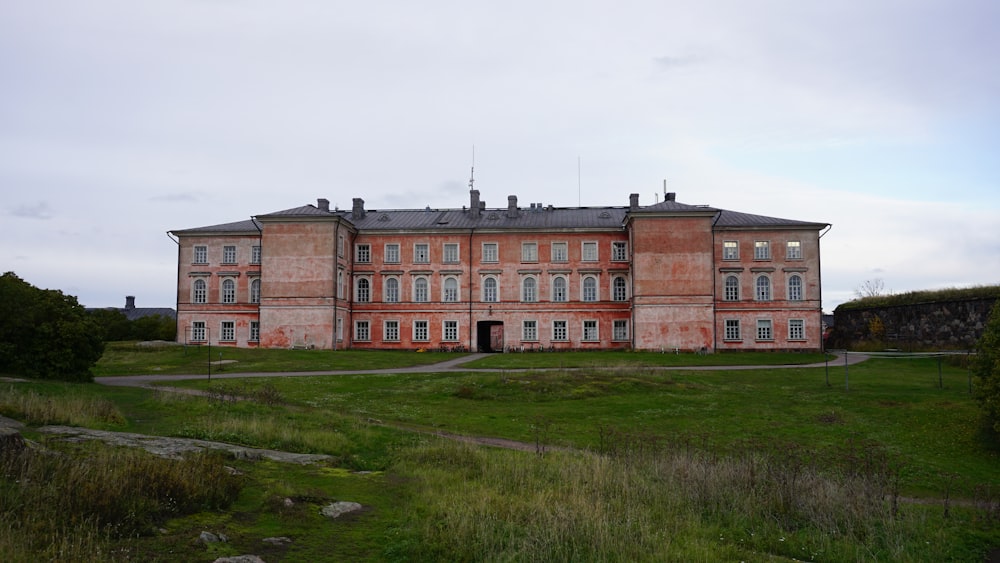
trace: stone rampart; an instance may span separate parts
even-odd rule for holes
[[[947,349],[972,349],[981,336],[987,323],[990,312],[997,299],[990,297],[884,306],[837,308],[834,312],[834,329],[828,342],[828,348],[851,348],[863,343],[884,343],[887,348],[897,348],[906,350]]]

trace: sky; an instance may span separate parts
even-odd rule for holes
[[[468,204],[470,170],[488,207],[506,207],[507,196],[558,206],[627,206],[630,192],[650,206],[674,191],[678,202],[833,225],[821,240],[823,308],[828,313],[872,279],[895,292],[1000,284],[1000,3],[990,0],[877,0],[834,2],[791,0],[442,1],[232,0],[0,0],[0,267],[38,287],[63,290],[88,307],[123,306],[127,294],[141,307],[175,306],[177,248],[167,231],[231,222],[328,199],[342,209],[361,196],[369,209],[458,208]]]

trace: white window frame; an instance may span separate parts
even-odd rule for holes
[[[788,319],[788,340],[793,341],[801,341],[806,340],[805,327],[805,323],[804,319]]]
[[[499,290],[500,286],[499,281],[495,276],[487,276],[483,278],[482,289],[482,302],[489,303],[496,303],[500,301],[499,296]],[[492,288],[488,287],[492,281]]]
[[[499,246],[497,242],[482,242],[482,258],[481,262],[486,263],[499,263]]]
[[[227,278],[223,278],[220,284],[220,303],[227,304],[237,304],[237,294],[238,284],[234,278],[228,277]]]
[[[552,320],[552,341],[561,342],[565,342],[569,341],[568,321],[564,320]]]
[[[568,254],[568,243],[563,241],[551,242],[551,261],[557,263],[564,263],[569,261]]]
[[[337,277],[336,298],[343,298],[344,294],[344,278],[345,272],[343,268],[338,268]]]
[[[442,262],[446,264],[454,264],[460,262],[460,245],[457,243],[443,243],[442,250]]]
[[[413,248],[413,264],[426,264],[430,263],[430,247],[429,243],[414,243]]]
[[[400,299],[400,278],[397,276],[388,276],[383,281],[383,303],[399,303]]]
[[[248,342],[260,342],[260,325],[259,321],[254,320],[249,322],[249,327]]]
[[[722,259],[728,261],[739,260],[739,245],[738,241],[732,240],[723,241],[723,248]]]
[[[741,341],[742,339],[740,321],[739,319],[726,319],[724,322],[724,341]]]
[[[592,319],[582,320],[582,333],[581,341],[586,342],[600,342],[599,331],[599,324],[597,320]]]
[[[537,242],[521,242],[521,262],[528,263],[538,263],[538,246]]]
[[[770,260],[771,258],[770,241],[764,240],[759,240],[754,242],[754,260]]]
[[[611,246],[611,251],[612,261],[617,262],[624,262],[628,260],[628,246],[626,241],[612,241]]]
[[[771,319],[757,319],[756,324],[756,340],[761,341],[774,341],[773,324]]]
[[[612,300],[618,302],[623,302],[628,300],[628,284],[626,278],[623,276],[614,276],[612,279]]]
[[[413,342],[427,342],[430,340],[429,321],[425,319],[417,319],[413,321]]]
[[[613,319],[613,329],[612,340],[617,342],[628,341],[629,339],[628,321],[624,319]]]
[[[355,302],[360,303],[367,303],[371,302],[372,288],[372,280],[366,276],[359,276],[355,281]]]
[[[442,323],[442,340],[448,342],[457,342],[459,339],[459,322],[455,320],[444,320]]]
[[[599,261],[599,256],[598,241],[581,241],[581,262],[595,262]]]
[[[442,287],[442,302],[459,302],[459,297],[460,285],[457,277],[449,276],[443,280]],[[448,287],[452,285],[454,287]]]
[[[727,275],[724,280],[724,288],[723,297],[724,301],[739,301],[740,297],[740,284],[739,277],[735,275]]]
[[[249,303],[259,304],[261,301],[261,281],[259,277],[254,277],[250,279],[249,288]]]
[[[371,340],[370,321],[368,320],[355,320],[354,327],[354,340],[357,341],[367,342]]]
[[[533,303],[538,301],[538,296],[539,290],[538,285],[538,280],[535,276],[527,275],[522,278],[521,283],[521,301],[524,302]]]
[[[205,321],[193,321],[191,325],[191,342],[203,342],[207,340],[207,329]]]
[[[430,301],[430,280],[425,276],[417,276],[412,279],[412,300],[416,303],[426,303]]]
[[[208,247],[205,245],[195,245],[193,248],[193,253],[192,264],[208,264]]]
[[[235,321],[220,321],[220,331],[219,342],[235,342],[236,338]]]
[[[388,342],[400,342],[400,324],[398,320],[383,320],[383,341]]]
[[[261,250],[261,245],[253,245],[251,248],[251,254],[250,263],[256,265],[261,263],[261,259],[262,255]]]
[[[359,243],[355,245],[355,263],[371,263],[372,259],[371,245],[368,243]]]
[[[800,241],[788,241],[786,244],[786,260],[802,260],[802,249]]]
[[[525,342],[538,342],[538,324],[537,320],[522,320],[522,336],[521,340]]]
[[[599,284],[599,279],[593,275],[586,275],[581,280],[581,301],[586,302],[598,302],[600,297]],[[588,281],[593,280],[593,287],[588,289]]]
[[[557,275],[552,278],[551,298],[552,302],[568,302],[569,298],[569,282],[565,275]]]
[[[237,264],[237,245],[224,245],[223,248],[222,264]]]
[[[788,278],[787,289],[787,299],[791,301],[802,301],[804,296],[804,281],[801,275],[793,274]]]
[[[756,301],[764,302],[772,300],[772,285],[769,276],[762,274],[755,279],[755,289],[754,293]]]
[[[384,246],[384,256],[383,263],[398,264],[401,262],[400,257],[400,243],[386,243]]]
[[[192,283],[192,303],[201,304],[207,303],[208,289],[208,282],[203,278],[196,278]]]

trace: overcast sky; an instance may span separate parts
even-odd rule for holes
[[[1000,2],[989,0],[743,1],[481,1],[0,0],[0,267],[39,287],[61,289],[87,306],[120,306],[133,294],[139,307],[175,306],[177,248],[166,231],[230,222],[327,199],[342,209],[361,196],[369,208],[461,207],[466,204],[474,148],[476,186],[489,207],[505,207],[508,195],[556,206],[626,205],[634,191],[644,206],[662,199],[664,180],[679,202],[834,225],[821,241],[824,310],[830,312],[867,280],[879,279],[893,292],[1000,283]]]

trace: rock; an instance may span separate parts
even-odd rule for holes
[[[13,455],[19,453],[25,449],[25,442],[19,431],[15,428],[6,426],[0,426],[0,454],[7,455]]]
[[[228,542],[228,537],[224,534],[216,534],[206,531],[202,531],[198,539],[203,543],[207,544],[214,543],[224,543]]]
[[[286,545],[293,542],[289,537],[280,536],[282,537],[271,537],[265,538],[261,541],[276,546]]]
[[[344,514],[357,511],[363,508],[361,504],[355,502],[345,501],[339,501],[326,506],[321,509],[321,514],[330,518],[337,518]]]
[[[256,555],[242,555],[236,556],[223,557],[215,559],[213,563],[265,563],[263,559]]]

